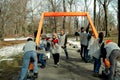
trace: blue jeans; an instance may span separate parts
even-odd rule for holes
[[[85,54],[85,61],[88,62],[89,58],[88,54],[89,50],[87,49],[84,54]]]
[[[28,51],[27,53],[26,51],[23,57],[23,65],[21,71],[20,79],[18,80],[23,80],[25,77],[27,73],[29,65],[30,60],[31,56],[34,60],[34,73],[37,73],[38,71],[37,59],[37,55],[35,51]]]
[[[42,66],[46,66],[46,61],[43,59],[44,55],[45,54],[40,53],[39,56],[39,60],[42,65]]]
[[[101,64],[101,60],[94,57],[94,71],[95,73],[99,73],[99,71]]]
[[[50,49],[50,47],[46,47],[45,50],[45,51],[49,51]]]

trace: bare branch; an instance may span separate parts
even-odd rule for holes
[[[100,0],[97,0],[98,2],[99,3],[103,5],[105,4]]]

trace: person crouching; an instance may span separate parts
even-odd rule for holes
[[[104,47],[105,49],[104,52],[102,52],[103,53],[104,57],[103,57],[103,61],[105,63],[105,59],[108,59],[110,63],[110,67],[109,70],[110,70],[110,73],[108,77],[108,80],[114,80],[115,77],[115,71],[116,71],[117,60],[118,60],[118,58],[120,58],[120,47],[116,43],[112,42],[112,40],[106,40],[106,45]],[[103,50],[102,50],[103,51]],[[109,67],[109,66],[108,67]]]

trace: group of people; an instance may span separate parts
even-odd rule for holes
[[[66,59],[70,59],[69,58],[66,45],[67,43],[67,35],[65,33],[64,29],[62,29],[61,28],[60,33],[54,33],[53,32],[52,37],[48,37],[45,35],[46,36],[41,35],[40,45],[38,47],[37,45],[37,49],[39,49],[39,52],[42,53],[48,52],[52,53],[52,54],[54,61],[54,65],[57,67],[59,64],[59,60],[61,51],[63,51],[60,49],[63,49],[65,53],[66,57]],[[36,77],[37,79],[38,73],[38,69],[37,58],[36,44],[33,38],[28,38],[27,41],[28,42],[24,45],[23,50],[24,50],[23,63],[20,76],[19,80],[24,80],[25,77],[27,73],[29,65],[30,60],[31,56],[34,60],[34,68],[33,73],[34,71],[34,77]],[[42,67],[45,67],[45,62],[41,60],[42,61],[41,64],[42,62]],[[44,54],[40,55],[43,56],[43,55]],[[42,58],[43,57],[39,58],[42,59]]]
[[[94,76],[99,76],[99,70],[101,66],[101,59],[103,59],[104,64],[105,62],[105,67],[108,67],[110,71],[110,74],[108,76],[109,79],[107,80],[114,80],[115,73],[116,69],[117,60],[120,56],[120,49],[117,44],[113,42],[110,40],[104,41],[104,36],[103,32],[100,32],[97,39],[94,39],[94,36],[91,30],[89,30],[89,24],[85,31],[84,27],[81,27],[80,33],[79,31],[80,39],[80,43],[81,47],[80,52],[81,59],[87,63],[91,59],[95,60],[94,61],[94,67],[93,72],[94,70]],[[52,55],[54,60],[54,65],[57,66],[59,65],[59,61],[61,50],[62,49],[64,50],[66,57],[66,59],[70,59],[69,58],[66,45],[67,43],[67,35],[66,35],[64,30],[63,29],[59,32],[61,33],[53,33],[51,38],[49,37],[44,37],[44,39],[41,35],[41,39],[42,39],[39,46],[38,46],[42,51],[42,47],[45,46],[45,51],[48,51],[53,54]],[[21,70],[21,74],[19,80],[23,80],[24,79],[27,72],[31,56],[34,60],[34,75],[36,78],[38,74],[37,57],[36,59],[37,55],[36,50],[36,45],[33,39],[28,37],[27,42],[23,48],[24,52],[23,61],[23,65]],[[110,62],[110,66],[106,65],[106,59]],[[40,45],[43,44],[45,45]]]
[[[113,40],[108,40],[104,41],[104,34],[103,32],[99,32],[98,37],[99,38],[95,39],[93,38],[93,34],[91,30],[89,30],[89,24],[88,26],[85,31],[83,26],[81,29],[81,32],[79,33],[80,35],[80,42],[81,44],[80,55],[83,61],[87,62],[85,63],[89,62],[90,59],[93,59],[94,63],[94,69],[93,67],[94,75],[94,76],[98,77],[99,76],[99,72],[101,65],[101,61],[103,61],[103,64],[104,62],[106,68],[108,68],[110,72],[107,78],[109,79],[107,80],[114,80],[116,71],[117,59],[120,58],[120,49],[118,45],[114,42],[111,41]]]

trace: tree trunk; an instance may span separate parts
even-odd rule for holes
[[[94,0],[94,24],[96,27],[96,0]]]
[[[57,31],[57,22],[55,16],[54,18],[54,25],[55,23],[54,30],[56,34]]]
[[[68,27],[69,31],[70,36],[73,32],[72,30],[73,30],[71,26],[72,20],[71,16],[70,18],[69,16],[69,27],[68,25],[69,29]],[[69,4],[70,6],[70,12],[72,12],[72,8],[73,0],[70,0]]]
[[[56,12],[56,1],[54,4],[53,0],[51,0],[52,10],[54,12]],[[54,30],[53,28],[54,32],[57,32],[57,28],[56,30],[57,26],[57,21],[55,17],[54,18]]]
[[[3,40],[4,34],[4,25],[1,26],[2,29],[0,31],[0,40]]]
[[[66,9],[65,0],[63,0],[63,11],[66,12]],[[63,17],[63,29],[65,29],[66,17]]]
[[[72,19],[73,18],[69,17],[69,27],[68,25],[69,29],[68,27],[69,31],[70,36],[72,33],[71,22],[72,24]],[[72,4],[70,4],[70,12],[72,12]]]
[[[120,48],[120,0],[118,0],[118,31],[119,29],[118,34],[118,45]]]
[[[100,3],[99,6],[99,11],[98,15],[99,13],[98,18],[97,29],[99,32],[101,25],[101,20],[100,22],[101,18],[101,14]]]
[[[108,10],[107,1],[105,0],[103,5],[105,13],[105,26],[106,30],[105,28],[106,33],[106,37],[109,36],[108,25]]]

